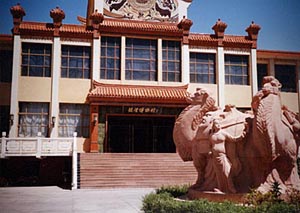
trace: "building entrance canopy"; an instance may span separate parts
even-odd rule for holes
[[[88,98],[91,103],[104,102],[102,101],[111,102],[126,102],[124,103],[133,102],[151,103],[170,104],[182,104],[186,105],[186,98],[188,94],[187,89],[188,85],[170,87],[172,86],[149,86],[127,85],[103,84],[95,81],[93,83],[93,87],[92,91],[88,94]]]
[[[93,88],[88,95],[88,99],[90,103],[91,111],[91,151],[98,152],[170,152],[174,151],[172,136],[172,132],[174,120],[182,109],[187,105],[186,98],[188,96],[187,85],[181,86],[151,86],[125,85],[105,84],[94,81]],[[159,141],[160,139],[170,137],[167,141]],[[120,147],[118,144],[124,144]],[[161,132],[164,127],[165,129]]]

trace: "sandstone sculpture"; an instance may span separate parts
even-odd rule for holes
[[[215,101],[205,89],[198,88],[194,95],[186,99],[191,104],[184,109],[176,121],[174,127],[173,137],[177,148],[178,153],[184,161],[192,161],[198,173],[198,178],[192,188],[196,190],[220,193],[243,193],[255,188],[264,193],[270,190],[275,181],[279,183],[283,194],[291,188],[300,190],[300,181],[296,163],[299,145],[300,124],[295,113],[291,112],[288,108],[281,103],[280,92],[281,85],[279,81],[270,75],[263,78],[263,88],[253,97],[252,104],[253,112],[243,113],[237,110],[234,106],[228,105],[223,110],[215,106]]]

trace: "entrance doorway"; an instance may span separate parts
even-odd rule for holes
[[[123,116],[108,116],[108,134],[106,147],[105,152],[122,153],[175,153],[176,151],[172,136],[175,117],[155,117]]]

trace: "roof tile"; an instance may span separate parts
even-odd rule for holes
[[[163,102],[186,103],[186,98],[188,94],[187,89],[187,85],[183,86],[178,86],[174,87],[168,86],[149,86],[127,85],[103,84],[98,82],[94,82],[94,88],[88,95],[89,99],[97,100],[109,99],[112,101],[119,101],[119,99],[126,100],[129,102],[136,102],[136,99],[147,99],[147,101],[155,103],[159,102]]]

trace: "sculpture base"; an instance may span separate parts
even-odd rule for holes
[[[242,203],[244,199],[245,194],[240,193],[232,194],[219,193],[215,192],[205,191],[200,191],[193,189],[189,189],[187,195],[190,200],[201,199],[206,199],[210,201],[216,202],[220,202],[229,201],[236,203]]]

